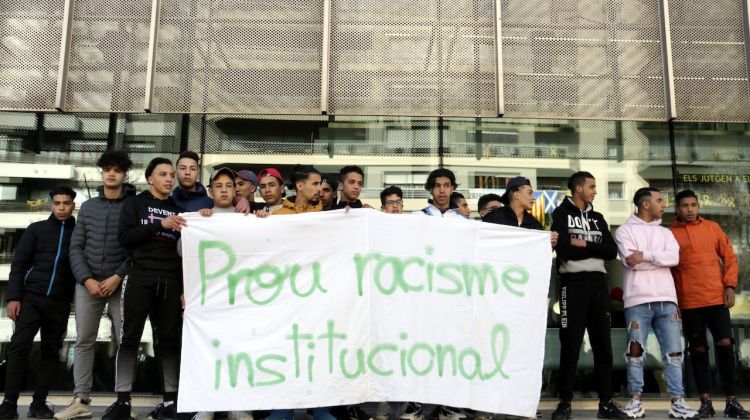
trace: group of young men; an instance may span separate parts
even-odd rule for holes
[[[65,186],[51,190],[52,214],[47,220],[31,224],[22,236],[13,259],[6,297],[8,315],[16,324],[8,353],[5,396],[0,408],[0,420],[18,418],[17,403],[34,336],[41,330],[41,371],[27,416],[65,420],[90,417],[93,359],[99,322],[106,307],[111,317],[117,344],[115,389],[118,399],[105,411],[104,420],[132,419],[131,400],[137,352],[147,317],[151,320],[163,383],[163,401],[148,416],[152,419],[176,419],[183,300],[180,231],[186,224],[181,212],[199,212],[206,217],[223,212],[253,213],[258,217],[366,207],[360,199],[365,175],[359,166],[345,166],[336,177],[324,175],[312,166],[296,166],[287,185],[295,194],[287,198],[285,179],[276,168],[266,168],[256,174],[248,170],[236,171],[223,167],[212,172],[207,188],[197,181],[200,165],[198,154],[183,151],[174,165],[167,158],[154,158],[144,170],[149,189],[136,195],[136,188],[124,181],[133,163],[123,151],[107,151],[97,160],[103,179],[97,195],[82,204],[77,220],[72,217],[76,192]],[[669,230],[660,226],[665,207],[662,194],[654,188],[640,188],[633,199],[638,211],[612,236],[606,220],[591,207],[596,193],[595,177],[586,171],[573,174],[568,182],[571,193],[552,214],[551,246],[556,250],[560,284],[560,403],[552,416],[553,420],[570,419],[576,367],[584,333],[587,329],[594,355],[600,404],[599,418],[637,418],[646,415],[642,401],[644,344],[649,331],[653,329],[662,348],[666,381],[671,398],[670,418],[713,417],[706,327],[711,330],[726,400],[725,416],[748,419],[734,392],[734,354],[728,308],[732,308],[737,280],[737,262],[728,239],[717,224],[698,216],[699,203],[693,191],[683,191],[676,196],[677,216]],[[625,268],[625,315],[628,323],[627,364],[630,401],[625,408],[613,402],[609,299],[604,261],[615,259],[618,253]],[[535,201],[530,181],[523,177],[510,178],[503,195],[489,194],[480,198],[478,211],[484,222],[541,230],[544,226],[529,213]],[[68,406],[55,414],[46,402],[52,372],[66,333],[71,301],[75,303],[76,338],[73,374],[75,383],[74,398]],[[426,207],[413,213],[427,216],[465,219],[471,214],[465,198],[455,192],[457,185],[454,173],[444,167],[431,172],[424,187],[431,195]],[[701,409],[694,411],[683,400],[681,327],[685,335],[701,397]],[[364,414],[357,406],[312,409],[315,420],[361,419]],[[404,212],[403,191],[395,185],[380,192],[381,211],[396,214]],[[458,420],[468,417],[467,410],[439,405],[436,410],[440,420]],[[404,420],[423,420],[423,405],[411,401],[399,417]],[[262,415],[272,420],[293,419],[294,410],[275,410]],[[253,420],[251,412],[230,412],[225,415],[232,420]],[[377,418],[388,419],[389,404],[380,404]],[[194,413],[196,420],[211,420],[215,413]],[[255,202],[256,191],[264,202]]]

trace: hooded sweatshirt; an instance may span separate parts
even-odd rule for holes
[[[648,223],[633,213],[623,225],[618,228],[615,234],[619,254],[622,263],[625,267],[623,300],[625,308],[652,302],[672,302],[677,304],[677,296],[670,268],[678,264],[679,260],[679,245],[670,231],[666,228],[661,226],[661,219],[656,219]],[[629,267],[624,260],[635,251],[642,251],[644,261],[634,267]]]
[[[724,287],[737,287],[738,275],[738,266],[737,259],[729,239],[718,224],[700,217],[694,222],[684,222],[676,218],[670,228],[680,247],[680,257],[679,264],[672,268],[680,309],[690,309],[724,304]]]
[[[183,189],[179,186],[173,190],[171,197],[178,206],[182,208],[186,212],[193,212],[208,208],[213,208],[214,204],[213,199],[208,196],[206,188],[200,183],[196,182],[196,191],[191,191]]]
[[[553,212],[551,230],[559,233],[558,243],[555,248],[557,259],[558,272],[562,275],[581,277],[601,276],[606,273],[604,261],[616,259],[617,253],[617,247],[611,234],[608,225],[601,214],[595,211],[590,204],[583,210],[576,206],[571,197],[567,197]],[[581,239],[586,241],[586,248],[574,247],[569,240],[573,238]]]
[[[158,199],[152,195],[150,191],[145,191],[137,195],[129,197],[123,205],[120,218],[119,233],[119,244],[127,250],[129,259],[129,274],[137,272],[156,275],[179,272],[182,268],[181,259],[177,252],[177,242],[180,237],[180,233],[171,229],[164,229],[161,225],[161,220],[169,216],[177,214],[183,211],[170,197],[164,200]]]

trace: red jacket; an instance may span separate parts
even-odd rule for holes
[[[737,259],[729,239],[718,224],[700,217],[695,222],[684,222],[675,218],[670,228],[680,246],[680,260],[678,265],[672,268],[680,309],[690,309],[724,304],[724,289],[728,286],[737,287],[738,267]]]

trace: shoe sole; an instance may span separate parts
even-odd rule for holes
[[[424,417],[422,416],[419,416],[415,417],[399,417],[399,420],[424,420]]]
[[[71,420],[84,419],[88,419],[93,417],[93,413],[90,411],[86,411],[84,412],[80,412],[75,414],[71,416],[66,416],[58,417],[56,414],[54,417],[55,420]]]
[[[698,415],[692,416],[680,415],[676,415],[671,412],[669,412],[668,415],[669,418],[680,419],[698,419],[701,417]]]

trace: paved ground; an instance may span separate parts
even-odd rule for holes
[[[591,420],[596,419],[597,400],[581,400],[574,403],[574,418],[578,420]],[[162,400],[158,397],[146,396],[133,397],[133,404],[139,419],[145,419],[150,410]],[[647,418],[667,418],[667,412],[669,405],[666,399],[646,399]],[[94,418],[99,418],[103,415],[104,411],[115,399],[115,394],[92,395],[92,402],[94,406]],[[557,400],[541,400],[539,407],[541,418],[548,420],[557,403]],[[59,411],[69,403],[71,396],[49,396],[49,402],[55,406],[55,411]],[[19,413],[20,419],[25,419],[31,398],[30,396],[22,396],[19,401]],[[723,401],[717,398],[714,402],[718,417],[723,417]],[[365,404],[363,409],[374,416],[375,404]],[[297,410],[296,420],[305,420],[305,410]],[[494,420],[519,420],[515,417],[498,415]],[[697,409],[698,405],[697,400],[691,399],[687,401],[692,407]],[[741,401],[746,407],[750,406],[750,401]],[[392,415],[390,420],[397,420],[396,416]]]

